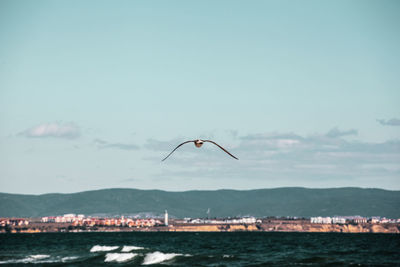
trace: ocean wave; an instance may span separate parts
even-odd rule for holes
[[[165,261],[170,260],[177,256],[182,256],[182,254],[172,253],[164,253],[157,251],[155,252],[154,252],[146,254],[146,255],[142,264],[144,265],[148,265],[153,264],[160,263]]]
[[[106,246],[97,245],[93,246],[90,250],[90,252],[109,251],[115,250],[119,248],[119,246]]]
[[[78,256],[66,256],[68,257],[64,257],[60,260],[63,262],[66,262],[75,260],[79,258]]]
[[[38,255],[30,255],[29,258],[36,260],[38,260],[48,258],[51,256],[49,255],[44,255],[40,254]]]
[[[50,258],[50,255],[47,255],[40,254],[36,255],[31,255],[25,258],[21,259],[15,259],[4,261],[0,261],[0,264],[4,264],[21,263],[45,263],[52,262],[54,261],[44,260],[45,259]]]
[[[139,250],[144,249],[144,247],[132,246],[123,246],[122,250],[120,251],[123,252],[129,252],[133,250]]]
[[[107,262],[125,262],[130,260],[139,254],[133,253],[107,253],[104,261]]]
[[[75,260],[79,258],[78,256],[69,256],[63,257],[61,258],[60,256],[54,257],[49,256],[51,255],[44,255],[40,254],[38,255],[31,255],[27,257],[20,259],[12,259],[5,261],[0,261],[0,264],[17,264],[21,263],[28,264],[36,264],[51,263],[64,262],[62,263],[69,262]]]

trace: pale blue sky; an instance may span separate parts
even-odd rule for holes
[[[113,187],[174,190],[231,188],[236,189],[265,188],[285,186],[330,187],[352,186],[400,189],[400,1],[7,1],[1,0],[0,6],[0,192],[24,193],[71,192]],[[209,145],[200,149],[188,144],[161,164],[161,159],[180,142],[198,138],[211,138],[227,148],[241,160],[235,161]]]

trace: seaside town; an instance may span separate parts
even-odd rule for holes
[[[125,216],[113,217],[96,217],[86,216],[82,214],[65,214],[61,216],[50,216],[38,218],[0,218],[0,233],[28,233],[51,232],[79,232],[112,231],[186,231],[190,232],[203,231],[219,232],[220,231],[239,231],[302,232],[342,232],[357,233],[361,232],[384,233],[400,233],[400,219],[392,219],[381,217],[343,216],[301,218],[293,217],[286,217],[280,218],[274,217],[256,218],[250,216],[246,217],[210,219],[208,218],[199,218],[169,219],[167,211],[166,211],[163,218],[138,218]]]

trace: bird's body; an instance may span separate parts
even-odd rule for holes
[[[198,140],[200,139],[194,141],[195,146],[199,148],[203,145],[204,141],[202,140]]]
[[[163,161],[167,159],[171,154],[181,146],[187,143],[193,142],[196,147],[199,148],[206,142],[208,142],[212,143],[217,146],[232,157],[238,160],[238,159],[221,146],[216,143],[215,142],[210,140],[205,140],[198,139],[194,140],[186,141],[180,144],[161,161]]]

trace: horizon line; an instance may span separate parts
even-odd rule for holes
[[[171,190],[155,189],[144,189],[125,187],[117,187],[96,189],[73,192],[60,193],[58,192],[41,193],[37,194],[31,193],[18,193],[0,192],[0,194],[21,195],[39,196],[46,195],[57,194],[61,195],[72,194],[77,194],[81,193],[98,191],[111,190],[127,190],[150,191],[159,191],[171,193],[197,192],[201,191],[206,192],[229,191],[250,191],[265,190],[288,189],[302,189],[317,190],[340,189],[349,189],[380,190],[396,192],[400,191],[400,189],[394,190],[396,189],[389,189],[374,187],[358,187],[354,186],[332,187],[324,187],[326,188],[318,187],[318,188],[298,186],[289,186],[285,187],[277,187],[265,188],[243,189],[230,189],[226,188],[209,190],[211,189],[195,189],[176,191]]]

